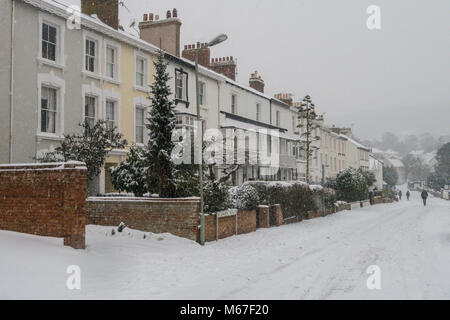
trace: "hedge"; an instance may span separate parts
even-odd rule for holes
[[[276,182],[255,181],[244,184],[254,187],[257,191],[261,205],[271,205],[280,204],[283,212],[283,218],[286,219],[294,217],[298,217],[302,219],[307,217],[309,211],[317,211],[323,209],[323,203],[325,203],[325,208],[329,210],[334,210],[334,204],[336,200],[335,191],[331,189],[320,187],[322,186],[308,186],[307,184],[300,182]]]

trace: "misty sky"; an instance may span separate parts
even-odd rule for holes
[[[326,113],[326,123],[349,126],[354,125],[355,134],[364,139],[378,138],[385,130],[400,134],[428,132],[435,134],[450,134],[450,0],[436,0],[272,0],[124,0],[131,13],[122,8],[120,14],[121,24],[127,26],[133,17],[142,19],[142,14],[152,12],[164,17],[167,9],[177,8],[182,22],[182,45],[197,42],[206,42],[219,33],[226,33],[229,37],[228,41],[213,49],[212,57],[233,56],[238,58],[238,81],[247,84],[251,72],[258,70],[266,83],[266,93],[291,92],[298,100],[310,93],[320,113]],[[366,10],[369,5],[378,5],[381,9],[382,29],[378,31],[368,31],[366,24],[368,16]],[[57,0],[69,4],[79,4],[80,0]]]

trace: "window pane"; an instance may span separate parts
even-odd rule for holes
[[[43,87],[41,89],[41,132],[52,133],[56,133],[56,90],[51,88]]]
[[[42,26],[42,39],[44,40],[48,40],[49,38],[49,34],[48,25],[44,23]]]
[[[140,126],[144,124],[144,110],[142,108],[138,108],[136,111],[136,124]]]
[[[94,72],[95,68],[95,62],[94,58],[90,57],[88,59],[88,70],[92,72]]]
[[[91,41],[90,42],[89,53],[91,56],[95,56],[96,55],[95,50],[95,44],[96,46],[95,42]]]
[[[54,43],[52,44],[56,44],[56,32],[57,32],[55,27],[49,26],[49,42]]]
[[[95,118],[95,98],[91,97],[86,97],[85,102],[85,116],[88,117]]]
[[[111,78],[114,78],[114,65],[109,63],[108,62],[106,68],[107,72],[107,76]]]
[[[114,77],[115,66],[114,68],[115,61],[115,52],[113,48],[109,48],[108,46],[107,51],[106,64],[106,68],[107,76],[111,78],[115,78]]]
[[[112,102],[107,102],[106,107],[106,116],[107,120],[114,120],[115,118],[114,111],[114,103]]]
[[[46,58],[50,60],[55,61],[56,59],[56,46],[53,44],[48,44],[47,48],[48,52],[47,56]]]
[[[107,62],[112,63],[114,63],[114,49],[111,48],[107,48]]]

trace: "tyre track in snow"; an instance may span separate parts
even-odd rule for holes
[[[410,252],[402,257],[401,251],[410,246],[419,251],[418,244],[412,242],[405,246],[405,241],[411,241],[411,237],[421,233],[414,229],[423,224],[425,219],[424,210],[417,202],[406,203],[384,206],[382,213],[377,206],[357,211],[363,214],[371,214],[370,218],[364,217],[357,223],[342,226],[336,225],[337,230],[343,227],[336,235],[342,235],[329,245],[319,241],[316,246],[289,263],[253,277],[247,284],[225,294],[220,298],[265,298],[270,297],[308,299],[320,299],[337,297],[352,298],[356,292],[360,297],[375,298],[383,296],[382,292],[372,292],[365,287],[367,278],[366,270],[368,266],[376,264],[389,266],[388,271],[393,269],[395,274],[386,279],[395,279],[397,283],[393,291],[407,297],[411,296],[410,292],[416,292],[423,287],[410,279],[405,278],[405,267],[404,260],[410,261]],[[271,288],[269,293],[263,288]]]

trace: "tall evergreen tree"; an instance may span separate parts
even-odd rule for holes
[[[301,135],[304,140],[303,144],[300,148],[301,151],[304,151],[306,159],[306,181],[309,185],[311,179],[310,170],[311,161],[314,159],[314,154],[320,148],[314,146],[314,142],[318,141],[320,139],[318,136],[314,136],[315,129],[319,128],[317,121],[317,115],[315,111],[315,106],[312,102],[311,98],[308,94],[303,100],[301,105],[299,108],[299,119],[301,120],[301,124],[298,127],[302,129]]]
[[[164,52],[160,50],[157,61],[153,63],[156,70],[153,83],[151,86],[151,94],[149,98],[152,102],[152,106],[147,126],[150,134],[147,151],[147,157],[149,172],[148,176],[150,189],[157,193],[162,197],[175,197],[176,189],[174,178],[174,165],[171,158],[171,154],[174,147],[172,140],[172,136],[176,123],[176,116],[174,110],[175,107],[173,101],[168,98],[171,94],[171,90],[168,84],[170,77],[167,71],[167,64],[164,60]]]

